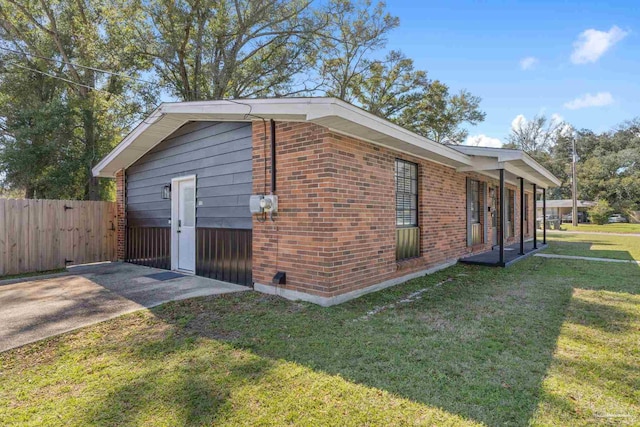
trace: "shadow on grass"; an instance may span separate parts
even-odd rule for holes
[[[590,242],[555,242],[556,247],[553,251],[553,253],[562,254],[567,254],[600,258],[627,260],[634,260],[634,257],[627,251],[600,249],[593,249],[594,244]],[[616,245],[608,243],[597,243],[597,246],[616,246]]]
[[[171,336],[166,339],[139,346],[131,353],[126,355],[125,359],[137,361],[136,370],[144,363],[153,368],[136,372],[131,381],[119,382],[118,386],[112,387],[86,410],[83,419],[83,424],[98,425],[154,425],[161,420],[163,425],[211,425],[219,414],[229,411],[225,407],[234,388],[239,384],[258,381],[271,368],[272,362],[263,358],[240,355],[229,346],[224,344],[216,344],[206,352],[198,351],[196,340],[188,336]],[[147,363],[155,359],[161,363]]]
[[[186,353],[178,365],[167,364],[165,374],[149,372],[109,393],[94,410],[90,419],[99,423],[101,414],[113,413],[113,407],[122,407],[121,422],[135,424],[142,405],[149,405],[156,400],[172,402],[184,424],[198,424],[215,420],[221,408],[229,409],[229,391],[240,385],[254,383],[266,374],[277,359],[297,363],[314,371],[337,375],[350,382],[381,390],[488,425],[528,425],[544,393],[542,384],[552,362],[556,344],[570,304],[576,304],[569,320],[586,326],[607,329],[624,328],[628,320],[622,312],[607,305],[571,300],[574,287],[639,293],[636,281],[638,266],[622,265],[611,270],[577,261],[563,262],[532,257],[508,269],[459,266],[331,308],[325,308],[254,293],[192,299],[164,305],[152,310],[154,316],[175,327],[175,334],[161,341],[137,347],[128,357],[143,362],[153,358],[171,361],[174,354]],[[228,350],[224,352],[191,355],[194,343],[201,339],[212,340]],[[239,362],[229,359],[234,349],[256,357],[260,361]],[[408,295],[427,287],[421,298],[408,303],[398,303]],[[369,312],[379,307],[387,307],[372,316]],[[433,286],[446,279],[453,279],[441,286]],[[563,407],[570,404],[561,399]]]
[[[337,307],[323,308],[255,294],[191,300],[165,306],[154,310],[154,314],[168,323],[182,323],[184,333],[228,342],[235,346],[268,359],[282,359],[304,365],[314,370],[340,376],[352,382],[387,391],[403,397],[490,425],[526,425],[536,407],[542,381],[552,358],[560,328],[564,320],[564,310],[571,297],[571,288],[556,280],[543,286],[531,277],[531,269],[540,264],[538,259],[508,270],[456,267],[436,275],[415,280],[409,284],[350,302]],[[430,286],[450,276],[454,281],[430,291],[421,299],[409,304],[399,305],[372,316],[365,315],[374,308],[395,302],[414,291]],[[193,316],[189,322],[179,321],[185,312]]]
[[[572,308],[570,313],[567,317],[567,321],[589,328],[596,328],[608,333],[626,333],[633,325],[634,315],[612,304],[608,304],[574,297],[571,302]]]

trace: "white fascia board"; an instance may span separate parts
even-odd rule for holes
[[[542,179],[536,172],[538,171],[532,171],[522,168],[511,163],[506,163],[505,170],[518,177],[523,178],[527,181],[532,184],[536,184],[538,188],[548,188],[554,184],[551,183],[546,179]]]
[[[542,188],[547,188],[560,185],[561,181],[557,178],[545,168],[524,152],[519,150],[493,148],[485,147],[475,147],[461,146],[456,148],[465,153],[472,156],[473,162],[472,166],[464,166],[457,169],[460,172],[479,171],[492,170],[492,165],[497,169],[504,168],[517,175],[524,178],[532,183],[535,183]],[[523,163],[525,168],[516,165],[513,163]]]
[[[130,146],[132,142],[142,135],[150,126],[162,118],[162,114],[159,107],[146,118],[137,126],[106,156],[92,168],[92,174],[96,177],[113,177],[113,174],[104,174],[103,170],[117,157],[126,149]]]
[[[517,161],[522,161],[536,173],[534,175],[539,173],[540,177],[530,181],[546,188],[554,186],[560,186],[561,181],[545,168],[524,152],[519,150],[504,150],[504,152],[499,154],[499,160],[504,162]]]
[[[498,170],[483,170],[481,171],[477,171],[478,174],[485,176],[499,182],[499,174]],[[505,183],[514,186],[519,187],[519,181],[516,176],[506,171],[505,176]]]
[[[333,98],[279,98],[275,99],[250,99],[165,103],[161,105],[124,138],[125,139],[92,169],[93,175],[103,177],[113,177],[118,170],[128,167],[148,151],[181,126],[190,121],[248,121],[266,119],[312,122],[329,128],[339,133],[349,134],[341,131],[340,127],[365,129],[372,132],[375,138],[367,138],[356,134],[351,136],[399,151],[403,151],[422,158],[451,166],[471,165],[473,160],[467,155],[452,148],[427,139],[343,101]],[[322,123],[326,120],[332,121],[336,129]]]
[[[458,172],[475,172],[491,170],[498,170],[504,168],[504,162],[499,161],[497,158],[486,157],[472,156],[472,165],[459,167],[455,170]]]
[[[443,144],[425,138],[387,120],[374,115],[343,101],[333,99],[333,103],[312,105],[307,115],[307,120],[324,126],[323,119],[334,117],[365,127],[383,136],[389,137],[399,142],[418,148],[418,150],[404,150],[396,146],[366,138],[366,140],[375,144],[385,146],[393,150],[403,151],[431,161],[429,154],[433,154],[443,159],[447,159],[451,161],[446,163],[442,161],[437,161],[450,166],[471,165],[472,161],[469,156]],[[358,134],[353,136],[358,138]]]
[[[523,155],[521,160],[523,161],[532,168],[536,170],[540,174],[544,176],[549,182],[549,187],[555,186],[557,187],[561,185],[561,181],[554,175],[527,154],[522,152]]]

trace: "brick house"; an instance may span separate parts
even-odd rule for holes
[[[94,175],[117,179],[118,226],[118,258],[124,261],[185,272],[254,287],[261,291],[329,306],[451,265],[459,261],[504,266],[536,248],[534,194],[560,184],[558,179],[522,151],[438,144],[333,97],[163,103],[94,168]]]

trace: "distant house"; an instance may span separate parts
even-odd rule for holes
[[[330,305],[416,277],[478,254],[490,254],[490,264],[504,266],[520,252],[531,251],[533,243],[523,244],[534,237],[534,193],[559,185],[559,180],[525,153],[517,150],[441,145],[335,98],[289,98],[173,103],[162,104],[93,169],[95,176],[116,178],[117,184],[119,258],[125,261],[185,272],[254,287],[258,291]],[[520,251],[506,247],[523,241]]]
[[[546,214],[548,219],[557,219],[561,221],[570,222],[570,215],[572,215],[573,203],[572,199],[563,199],[559,200],[546,200]],[[596,202],[581,200],[577,200],[578,216],[578,222],[587,222],[588,218],[587,212],[590,207],[595,206]],[[538,201],[536,205],[536,218],[542,218],[543,203],[542,201]]]

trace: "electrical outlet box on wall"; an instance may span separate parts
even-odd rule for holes
[[[261,206],[261,202],[265,196],[261,195],[251,195],[250,198],[249,204],[250,212],[253,214],[259,214],[264,212],[263,208]]]
[[[251,214],[269,213],[273,213],[277,212],[278,206],[278,199],[276,195],[252,195],[250,198],[249,206]]]
[[[275,195],[265,195],[264,198],[261,203],[265,212],[274,213],[276,213],[278,209],[278,197]]]

